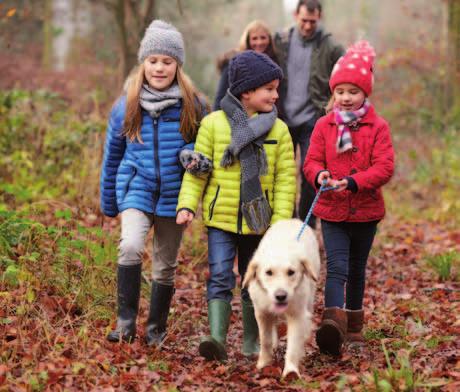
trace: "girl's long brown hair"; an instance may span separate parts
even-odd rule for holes
[[[182,107],[180,119],[180,132],[185,141],[188,142],[195,140],[198,130],[199,124],[205,111],[210,112],[207,102],[204,104],[206,108],[203,108],[203,104],[199,97],[202,96],[195,87],[180,65],[177,65],[176,79],[180,89],[182,97]],[[126,110],[122,135],[129,138],[132,142],[137,139],[142,144],[141,134],[142,116],[140,102],[140,93],[142,85],[145,81],[144,72],[145,72],[143,63],[141,63],[136,71],[133,75],[129,76],[125,84],[127,92],[127,97]]]

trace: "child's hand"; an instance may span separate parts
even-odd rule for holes
[[[181,209],[177,214],[176,219],[176,224],[188,226],[192,221],[194,217],[194,215],[192,212],[185,209]]]
[[[348,181],[345,177],[344,179],[338,180],[331,180],[333,184],[331,185],[339,188],[333,190],[336,192],[341,192],[348,188]]]
[[[194,157],[192,157],[192,159],[186,164],[185,169],[188,171],[193,171],[197,168],[198,164],[198,159]]]
[[[332,180],[331,177],[330,172],[326,170],[327,171],[322,171],[318,176],[317,181],[319,186],[321,186],[325,178],[326,179],[328,180],[326,184],[327,186],[331,186],[330,181]]]

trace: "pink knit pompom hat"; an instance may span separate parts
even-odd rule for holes
[[[375,56],[374,48],[370,45],[368,41],[363,40],[357,42],[348,48],[346,52],[336,63],[332,71],[329,83],[330,88],[332,93],[337,85],[343,83],[350,83],[355,85],[362,89],[367,97],[371,94],[374,81],[373,71],[373,67]]]

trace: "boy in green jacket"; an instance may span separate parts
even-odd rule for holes
[[[204,223],[208,229],[208,258],[210,274],[207,284],[208,316],[211,335],[203,338],[199,347],[200,354],[208,359],[226,360],[227,356],[226,349],[226,339],[231,311],[232,290],[235,286],[235,277],[232,266],[238,253],[238,271],[243,280],[249,262],[264,232],[277,220],[291,218],[293,213],[296,187],[294,155],[292,141],[287,126],[277,118],[275,103],[278,97],[277,88],[283,76],[281,68],[266,55],[251,51],[244,51],[232,59],[229,70],[230,87],[221,102],[221,110],[211,113],[202,120],[194,150],[212,161],[213,171],[206,175],[196,176],[186,172],[182,184],[177,209],[177,224],[188,224],[192,221],[202,197]],[[258,330],[251,301],[247,290],[242,289],[243,337],[243,355],[250,356],[258,353]]]

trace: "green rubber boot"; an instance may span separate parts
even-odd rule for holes
[[[258,354],[260,350],[258,342],[258,327],[254,312],[254,308],[252,303],[249,299],[249,301],[241,300],[242,308],[243,332],[243,341],[242,352],[244,356],[250,357]]]
[[[217,299],[208,301],[208,316],[211,334],[211,336],[206,336],[202,338],[199,347],[199,354],[208,360],[216,360],[223,361],[227,359],[226,344],[226,340],[229,324],[231,312],[231,304],[223,300]]]

